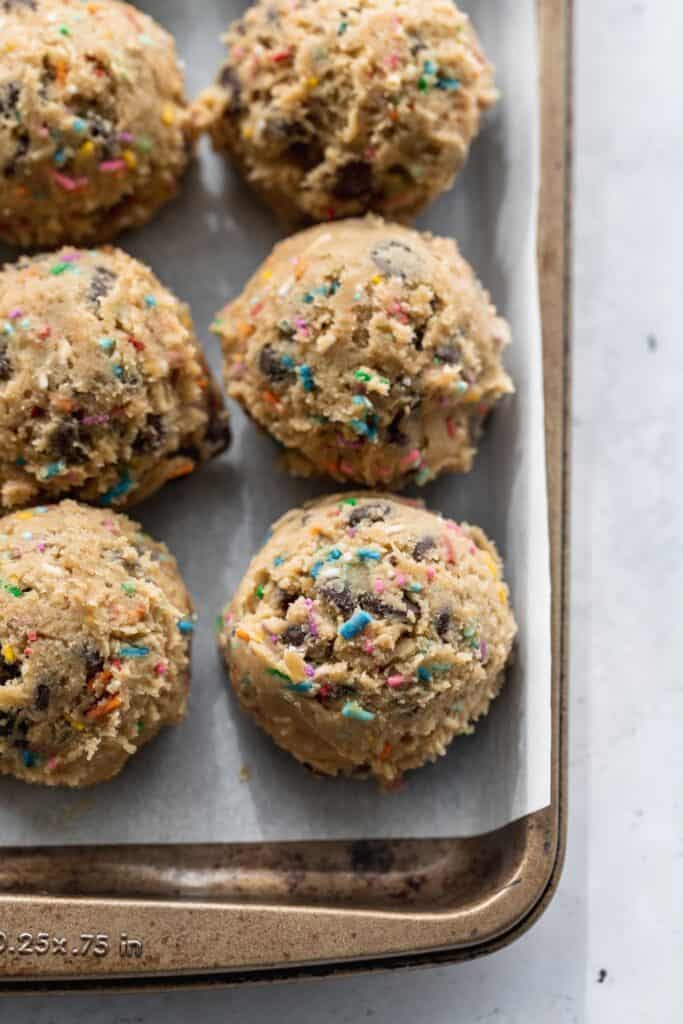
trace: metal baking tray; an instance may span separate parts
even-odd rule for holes
[[[569,360],[569,289],[572,0],[538,0],[542,83],[542,184],[538,256],[541,283],[552,582],[552,801],[549,807],[486,836],[463,840],[99,847],[4,850],[0,857],[0,992],[206,985],[459,961],[491,952],[518,937],[540,916],[557,887],[565,849],[567,800],[567,635]]]

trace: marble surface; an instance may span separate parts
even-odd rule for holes
[[[675,906],[683,906],[683,746],[681,742],[683,633],[679,624],[683,579],[680,530],[683,513],[683,349],[676,326],[675,295],[680,292],[681,179],[683,175],[683,105],[679,71],[683,6],[675,0],[577,0],[575,284],[574,356],[571,767],[570,841],[566,869],[557,897],[539,924],[517,944],[481,962],[423,972],[210,993],[0,1000],[0,1020],[20,1024],[184,1024],[200,1006],[203,1024],[233,1020],[251,1024],[276,1016],[303,1024],[358,1024],[364,1020],[395,1024],[673,1024],[683,1019],[683,929]]]

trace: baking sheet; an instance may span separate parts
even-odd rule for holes
[[[202,617],[196,634],[191,712],[183,725],[162,735],[134,758],[116,781],[82,792],[43,790],[0,779],[0,845],[259,841],[350,838],[464,837],[488,832],[550,803],[550,594],[541,349],[536,263],[536,224],[539,154],[536,16],[534,0],[469,0],[468,9],[497,68],[503,100],[490,116],[458,185],[422,218],[419,225],[455,236],[512,325],[514,341],[505,361],[516,382],[517,395],[496,412],[472,474],[438,481],[419,492],[434,509],[481,524],[502,548],[520,630],[517,660],[504,691],[473,737],[458,739],[439,763],[409,774],[403,790],[381,794],[373,784],[316,778],[278,749],[236,709],[212,636],[215,615],[234,588],[272,520],[293,505],[331,489],[329,485],[291,480],[275,466],[273,446],[233,406],[234,444],[230,452],[194,476],[170,485],[134,512],[148,530],[172,546]],[[215,312],[239,290],[280,234],[272,218],[205,144],[179,200],[145,229],[123,237],[122,246],[152,265],[160,278],[192,306],[197,328],[216,372],[220,365],[218,347],[207,330]],[[247,4],[206,0],[200,5],[178,0],[150,0],[138,4],[174,32],[187,65],[188,92],[192,95],[209,82],[223,52],[216,37]]]

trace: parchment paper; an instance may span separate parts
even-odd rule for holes
[[[550,597],[541,351],[535,254],[539,148],[535,0],[469,0],[469,11],[497,68],[504,99],[488,120],[456,189],[441,199],[420,224],[456,237],[512,325],[514,342],[505,359],[516,383],[517,395],[495,414],[472,475],[440,480],[421,492],[429,504],[453,517],[480,523],[498,542],[505,557],[520,632],[517,660],[503,694],[472,737],[456,740],[445,759],[409,775],[405,788],[387,796],[370,783],[317,779],[278,749],[240,713],[229,691],[213,638],[213,619],[236,584],[274,517],[328,487],[291,480],[276,467],[274,446],[233,409],[236,440],[230,452],[198,474],[172,484],[133,512],[150,532],[168,542],[177,556],[202,618],[194,649],[193,688],[189,718],[134,757],[118,780],[81,792],[50,791],[0,779],[0,844],[9,845],[241,841],[376,837],[455,837],[485,833],[550,803]],[[121,245],[152,265],[161,279],[191,304],[198,331],[217,371],[220,363],[217,346],[207,330],[214,313],[239,290],[280,234],[270,216],[205,145],[179,200],[142,231],[124,236]],[[223,52],[217,36],[247,4],[236,2],[151,0],[138,4],[174,32],[187,65],[188,92],[192,95],[211,80]]]

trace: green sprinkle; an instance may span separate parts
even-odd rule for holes
[[[349,499],[345,499],[341,502],[341,506],[346,505],[354,507],[357,505],[357,499],[353,498],[347,498]]]
[[[260,600],[264,598],[264,589],[263,585],[259,584],[255,589],[255,593],[256,597]]]
[[[145,729],[145,724],[143,721],[139,720],[136,724],[136,726],[138,734],[141,734]]]
[[[15,597],[19,598],[23,596],[23,592],[20,587],[19,587],[1,579],[0,580],[0,588]]]
[[[347,701],[342,709],[341,713],[343,717],[354,719],[360,721],[368,722],[374,720],[375,714],[361,707],[357,701]]]
[[[345,21],[343,21],[339,24],[338,29],[338,33],[336,33],[340,36],[344,34],[347,30],[349,24]]]
[[[133,596],[136,592],[136,588],[135,584],[126,582],[121,584],[121,589],[129,596]]]
[[[73,264],[69,262],[59,262],[53,266],[50,270],[50,274],[53,276],[58,276],[69,270],[74,269]]]
[[[292,683],[291,677],[277,669],[273,668],[268,668],[267,673],[288,683]]]
[[[62,36],[67,36],[67,37],[71,35],[70,29],[65,25],[61,25],[59,28],[59,31]]]
[[[354,374],[355,378],[363,381],[368,382],[372,380],[372,374],[364,370],[358,369]]]

